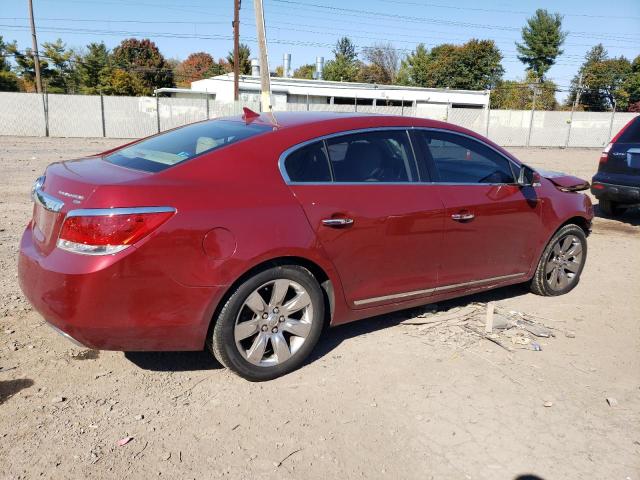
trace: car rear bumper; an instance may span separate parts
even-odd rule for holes
[[[594,179],[591,188],[591,193],[599,199],[606,199],[616,202],[633,204],[636,203],[640,203],[640,187],[622,185],[600,182]]]
[[[33,306],[56,330],[87,347],[97,349],[130,351],[199,350],[203,348],[214,306],[222,292],[222,287],[188,287],[177,282],[160,269],[148,266],[140,251],[132,250],[125,255],[92,257],[57,250],[46,256],[41,255],[33,243],[31,226],[26,229],[21,242],[18,264],[19,282],[23,292]]]

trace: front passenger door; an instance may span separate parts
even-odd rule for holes
[[[417,141],[422,152],[421,157],[429,170],[445,207],[445,234],[441,270],[439,276],[439,285],[446,288],[457,285],[462,289],[478,281],[494,279],[498,281],[523,276],[530,269],[540,236],[537,232],[541,227],[540,205],[537,198],[533,198],[516,184],[511,161],[488,145],[469,136],[441,130],[421,130],[416,132]]]

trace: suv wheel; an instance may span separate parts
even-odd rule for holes
[[[214,355],[222,364],[239,375],[251,381],[261,381],[273,379],[299,368],[317,343],[323,327],[324,315],[324,301],[321,288],[313,275],[303,267],[291,265],[275,267],[261,272],[246,280],[235,290],[218,315],[209,344]]]
[[[531,290],[538,295],[547,296],[555,296],[564,294],[569,292],[578,284],[580,275],[584,267],[587,253],[587,247],[586,236],[582,228],[574,224],[564,226],[556,232],[547,245],[540,259],[531,283]]]
[[[616,217],[622,215],[626,211],[626,207],[620,205],[620,204],[607,199],[600,199],[599,202],[599,209],[606,215],[612,217]]]

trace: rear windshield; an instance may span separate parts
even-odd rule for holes
[[[640,115],[633,120],[633,121],[624,131],[618,139],[617,142],[622,143],[640,143]]]
[[[140,170],[152,172],[160,171],[200,155],[231,144],[271,130],[272,127],[265,125],[246,124],[242,122],[217,120],[204,122],[190,125],[155,136],[119,150],[106,156],[105,160],[117,165]]]

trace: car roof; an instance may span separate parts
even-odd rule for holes
[[[457,125],[437,120],[407,116],[355,112],[304,111],[300,112],[282,112],[262,113],[248,119],[241,115],[233,117],[219,118],[223,120],[240,121],[250,123],[254,122],[275,127],[274,130],[287,131],[296,131],[302,141],[308,139],[303,137],[313,138],[315,130],[321,130],[327,133],[361,129],[392,127],[417,127],[441,129],[459,133],[476,138],[488,144],[513,160],[519,163],[516,157],[497,144],[473,131]],[[315,129],[309,127],[320,127]]]
[[[259,115],[247,120],[243,115],[239,115],[231,117],[222,118],[219,120],[247,121],[249,123],[259,123],[273,126],[279,128],[285,128],[296,127],[321,123],[330,123],[334,122],[337,125],[347,123],[361,123],[365,124],[378,123],[382,126],[389,125],[402,125],[406,126],[419,125],[424,126],[453,127],[455,126],[434,120],[405,116],[352,112],[311,111],[293,112],[288,111],[276,112],[255,114]]]

